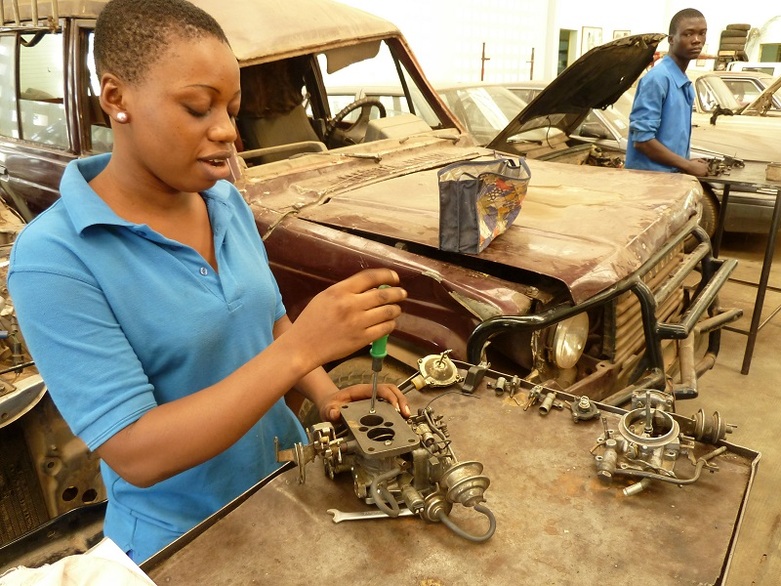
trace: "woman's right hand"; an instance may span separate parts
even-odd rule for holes
[[[375,340],[391,333],[397,325],[395,321],[401,314],[401,308],[398,304],[408,297],[406,291],[400,287],[398,274],[388,269],[367,269],[333,285],[315,296],[294,322],[288,333],[297,336],[303,346],[314,354],[309,357],[318,366],[343,357],[370,344]],[[381,284],[390,286],[380,289]]]

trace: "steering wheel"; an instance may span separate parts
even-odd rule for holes
[[[335,148],[333,143],[346,144],[357,144],[363,141],[370,118],[371,109],[376,107],[381,118],[386,117],[386,109],[379,99],[370,97],[364,97],[349,104],[335,115],[328,123],[323,140],[329,148]],[[351,113],[357,109],[361,110],[356,121],[344,129],[338,127],[341,122]]]

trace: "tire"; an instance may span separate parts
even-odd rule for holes
[[[719,51],[740,51],[744,50],[745,46],[745,40],[729,40],[725,41],[722,41],[719,46]]]
[[[708,235],[708,237],[712,239],[715,234],[718,223],[720,211],[719,205],[716,199],[712,194],[705,190],[702,200],[702,215],[699,223]]]
[[[732,38],[740,38],[745,39],[748,35],[748,30],[740,30],[728,29],[721,32],[721,39]]]
[[[339,389],[358,384],[371,384],[373,375],[372,367],[372,360],[368,355],[350,358],[339,364],[328,372],[329,376]],[[410,368],[387,357],[378,376],[378,383],[387,383],[398,384],[410,376],[413,372]],[[299,420],[305,428],[322,421],[313,403],[305,398],[297,414]]]

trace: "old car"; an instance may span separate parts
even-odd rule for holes
[[[740,312],[719,307],[718,294],[736,261],[714,258],[707,234],[698,225],[703,190],[695,178],[535,160],[529,154],[564,149],[546,137],[532,140],[515,121],[486,148],[479,146],[432,88],[400,30],[385,19],[327,0],[242,0],[230,3],[196,0],[223,25],[242,71],[242,108],[236,123],[239,133],[233,165],[235,183],[252,209],[290,317],[295,318],[311,298],[329,285],[367,267],[392,267],[410,295],[389,343],[383,375],[397,379],[419,369],[419,356],[438,353],[485,367],[489,364],[532,381],[619,405],[650,393],[669,404],[698,395],[697,378],[715,364],[722,326],[740,316]],[[67,161],[111,149],[111,131],[95,100],[98,85],[90,55],[94,22],[105,1],[20,2],[0,30],[0,69],[11,73],[0,78],[0,187],[3,199],[29,221],[57,199],[59,178]],[[528,156],[531,178],[521,214],[512,226],[480,254],[451,253],[439,248],[439,169],[453,163]],[[62,458],[54,466],[68,483],[43,483],[34,477],[26,484],[3,485],[2,507],[27,507],[44,492],[57,502],[47,513],[61,516],[64,503],[88,502],[102,495],[91,459]],[[333,112],[328,91],[357,79],[372,79],[401,88],[406,110],[392,117],[380,101],[363,97]],[[662,35],[642,35],[618,40],[611,45],[622,57],[645,67]],[[328,367],[337,382],[364,380],[371,373],[368,350]],[[73,439],[27,442],[32,469],[46,468],[52,453],[68,452],[78,445]],[[258,86],[299,95],[286,113],[264,116],[266,94],[255,91]],[[8,544],[37,527],[33,521],[3,537]],[[612,79],[615,96],[624,91],[620,79]],[[24,416],[6,429],[18,435]]]
[[[602,108],[592,108],[584,118],[575,124],[560,117],[556,130],[566,133],[572,146],[580,144],[592,144],[599,148],[601,153],[613,153],[604,158],[604,163],[618,167],[623,166],[629,130],[629,115],[631,111],[634,89],[630,88],[609,106]],[[770,226],[775,198],[762,190],[736,185],[731,188],[728,210],[724,218],[723,230],[727,232],[752,233],[767,233]],[[705,148],[693,140],[691,156],[710,159],[715,173],[722,171],[721,164],[725,161],[741,165],[744,161],[731,155],[736,136],[743,136],[744,142],[752,142],[752,131],[735,129],[729,131],[711,128],[706,131],[720,137],[725,142],[711,144],[716,150]],[[704,194],[701,225],[713,237],[721,215],[723,186],[718,180],[718,176],[713,176],[710,181],[706,178],[701,180]],[[525,80],[503,84],[524,101],[531,101],[544,91],[548,94],[557,92],[556,87],[563,85],[557,82],[551,90],[546,89],[550,82],[538,80]],[[699,136],[700,127],[694,126],[692,135]],[[565,108],[573,107],[567,102],[562,102],[558,107]],[[715,72],[718,76],[723,78],[731,72]],[[694,79],[703,73],[690,73]],[[579,96],[575,95],[571,99],[577,100]]]
[[[731,70],[719,70],[710,72],[706,75],[714,75],[721,78],[741,106],[745,106],[756,100],[774,81],[774,76],[760,71],[746,70],[735,71]],[[768,113],[778,113],[781,109],[781,91],[776,90],[772,98]],[[689,76],[696,76],[698,72],[692,71]]]

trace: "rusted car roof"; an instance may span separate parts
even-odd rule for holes
[[[234,53],[241,64],[250,64],[273,60],[289,55],[306,53],[309,49],[344,44],[344,39],[349,39],[351,44],[375,38],[400,35],[399,29],[390,22],[377,16],[331,0],[299,0],[292,4],[285,2],[268,3],[251,0],[232,0],[228,5],[222,0],[196,0],[192,2],[217,17],[231,44]],[[72,17],[95,18],[109,0],[61,0],[57,3],[59,17]],[[22,21],[31,19],[33,1],[29,0],[19,0],[19,14]],[[52,15],[52,3],[41,0],[38,4],[39,18],[46,18]],[[14,23],[15,16],[9,4],[5,3],[4,19],[6,23]],[[248,22],[254,23],[251,27],[246,26]]]

